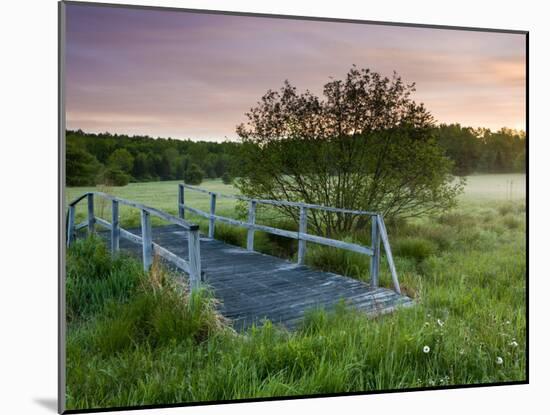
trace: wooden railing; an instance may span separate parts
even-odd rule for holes
[[[144,270],[148,271],[153,261],[153,255],[156,254],[173,263],[189,275],[191,290],[198,289],[202,278],[201,268],[200,245],[199,226],[151,207],[135,202],[116,197],[102,192],[88,192],[69,203],[67,222],[67,246],[71,245],[75,238],[77,230],[87,227],[89,234],[95,232],[95,226],[100,225],[111,230],[111,250],[113,254],[119,251],[119,242],[121,237],[141,245]],[[187,231],[189,255],[187,261],[161,246],[153,242],[152,238],[151,215],[158,217],[166,221],[179,226]],[[119,205],[125,205],[141,211],[141,237],[120,227],[119,218]],[[94,215],[94,197],[99,197],[112,201],[112,218],[111,223]],[[82,199],[87,199],[87,220],[79,224],[75,224],[76,206]]]
[[[228,195],[203,189],[185,184],[179,184],[178,195],[178,209],[180,218],[184,219],[186,210],[209,220],[208,237],[214,239],[215,225],[216,221],[248,229],[247,238],[247,250],[254,251],[254,231],[261,231],[298,240],[298,264],[304,264],[306,253],[307,242],[311,242],[342,249],[370,256],[370,273],[371,285],[374,289],[379,286],[380,253],[380,243],[382,241],[391,275],[394,291],[401,294],[398,278],[385,225],[382,215],[374,212],[330,207],[326,206],[304,203],[262,199],[252,199],[236,195]],[[310,234],[307,231],[308,211],[314,209],[338,213],[371,216],[371,235],[372,243],[370,247]],[[274,206],[286,206],[299,209],[299,228],[297,232],[256,224],[256,209],[258,204],[262,204]],[[216,201],[220,198],[225,198],[249,202],[248,218],[246,222],[222,216],[216,214]],[[192,207],[185,203],[185,189],[210,194],[210,210],[206,212]]]

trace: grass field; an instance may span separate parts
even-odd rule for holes
[[[524,174],[488,174],[467,177],[467,185],[464,193],[460,199],[462,206],[485,204],[490,202],[520,201],[525,199],[526,189],[526,178]],[[177,214],[177,207],[178,181],[163,181],[159,182],[133,183],[123,187],[71,187],[66,189],[66,198],[68,202],[89,191],[101,191],[158,208],[175,215]],[[186,190],[185,199],[188,205],[205,211],[209,210],[209,196],[203,193]],[[208,190],[232,195],[239,192],[231,185],[224,185],[220,179],[206,180],[199,186]],[[121,222],[123,226],[139,226],[140,218],[138,210],[120,206]],[[217,201],[217,213],[235,218],[235,211],[236,201],[220,197]],[[110,221],[110,203],[99,198],[96,202],[96,214]],[[86,204],[84,200],[77,206],[77,220],[85,220],[86,210]],[[207,221],[187,213],[190,218],[204,225]]]
[[[203,291],[195,302],[170,285],[163,271],[156,268],[145,277],[137,260],[124,257],[113,259],[101,242],[92,240],[80,242],[69,251],[67,284],[69,315],[67,395],[69,409],[245,398],[489,383],[525,380],[526,292],[525,175],[472,176],[457,209],[440,215],[390,224],[388,230],[403,291],[418,302],[415,307],[371,320],[343,306],[331,314],[314,310],[298,331],[291,333],[269,324],[243,335],[234,333],[213,310],[211,297]],[[368,279],[368,262],[363,256],[308,245],[308,264],[362,279]],[[177,182],[131,184],[112,193],[176,213]],[[208,196],[188,193],[185,200],[195,207],[207,209]],[[207,181],[201,187],[230,193],[233,189],[216,181]],[[274,252],[281,242],[265,238],[261,240],[265,248]],[[221,201],[219,211],[235,216],[234,206]],[[68,199],[75,197],[87,189],[68,189]],[[381,284],[390,286],[387,269],[383,268]],[[243,236],[226,231],[225,237],[233,237],[238,244]],[[123,219],[129,223],[136,220],[130,213],[123,213]]]

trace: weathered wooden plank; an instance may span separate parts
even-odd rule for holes
[[[255,224],[256,212],[256,201],[252,200],[249,203],[248,219],[248,223],[249,225],[253,225]],[[248,228],[247,239],[247,250],[252,251],[254,250],[254,235],[255,231],[253,227]]]
[[[114,200],[112,201],[111,234],[111,252],[115,255],[119,250],[120,235],[119,214],[119,206],[118,201]]]
[[[399,287],[398,277],[393,259],[391,248],[388,237],[384,222],[381,216],[379,214],[376,218],[380,234],[385,251],[386,255],[387,262],[391,272],[392,280],[394,287],[394,291],[401,295],[400,285]]]
[[[87,228],[88,224],[88,222],[89,221],[85,220],[84,221],[76,225],[75,226],[74,228],[75,232],[81,230],[79,229]]]
[[[84,199],[87,198],[89,193],[85,192],[87,193],[85,193],[71,201],[69,204],[69,206],[74,206]]]
[[[307,234],[307,208],[302,206],[300,209],[299,225],[299,229],[298,258],[298,264],[304,264],[305,260],[306,252],[306,241],[300,236],[306,234]]]
[[[210,215],[206,212],[203,211],[199,209],[197,209],[187,205],[180,205],[180,208],[182,208],[191,212],[197,215],[201,216],[205,218],[210,218]],[[216,219],[221,220],[222,217],[216,217]]]
[[[88,233],[91,234],[94,232],[95,228],[95,224],[94,203],[94,197],[93,193],[89,193],[87,199],[88,221]]]
[[[311,308],[321,307],[329,309],[334,306],[343,298],[346,304],[374,317],[409,304],[410,300],[389,289],[383,288],[372,289],[368,283],[330,273],[315,270],[308,267],[256,252],[252,252],[211,239],[199,239],[200,243],[200,255],[203,265],[208,265],[208,283],[221,303],[219,309],[226,317],[235,318],[234,327],[239,330],[248,328],[254,322],[260,322],[265,317],[291,328],[303,319],[304,314]],[[190,251],[189,244],[182,244],[182,239],[189,235],[177,226],[171,225],[151,229],[157,244],[153,242],[153,251],[173,265],[176,258],[186,258]],[[141,244],[140,229],[129,231],[121,229],[121,237],[125,243],[120,249],[132,248],[136,254],[140,252]],[[177,268],[189,273],[181,264],[176,263]],[[128,244],[127,239],[139,244]],[[105,237],[109,237],[110,232],[104,232]]]
[[[340,241],[318,236],[306,234],[301,234],[300,237],[307,241],[342,249],[359,253],[367,255],[372,255],[373,253],[372,249],[358,244]]]
[[[75,211],[76,209],[74,205],[70,205],[69,207],[67,225],[67,227],[66,244],[68,248],[72,243],[74,240],[76,230],[75,229]]]
[[[331,207],[323,205],[314,204],[299,202],[283,201],[264,199],[252,199],[238,195],[229,195],[217,192],[214,192],[219,198],[224,198],[236,200],[249,201],[253,200],[258,203],[276,206],[287,206],[299,208],[304,207],[310,209],[322,210],[332,212],[359,215],[366,215],[375,216],[377,213],[369,211],[340,208]],[[186,188],[195,191],[209,194],[214,193],[204,189],[184,184],[182,185]]]
[[[104,227],[108,229],[112,229],[112,224],[109,222],[99,217],[95,217],[96,225],[99,225]]]
[[[247,247],[249,246],[248,242],[251,234],[253,235],[254,231],[260,231],[294,239],[313,242],[324,245],[347,250],[367,255],[372,255],[373,253],[372,249],[358,244],[340,241],[318,236],[280,229],[264,225],[241,221],[217,215],[213,216],[218,221],[241,227],[248,228],[249,231],[247,237]],[[207,213],[198,209],[187,206],[184,208],[196,214],[209,219],[212,216]]]
[[[89,194],[100,196],[110,201],[115,200],[120,204],[132,207],[147,212],[151,215],[158,217],[168,222],[182,227],[187,230],[194,229],[198,229],[198,225],[189,222],[183,219],[174,216],[155,208],[147,206],[143,204],[117,197],[101,192],[93,192]]]
[[[150,213],[146,210],[141,210],[141,222],[142,244],[142,255],[143,267],[145,271],[148,271],[151,266],[153,261],[152,248],[152,234],[150,217]]]
[[[120,228],[120,236],[122,237],[141,246],[142,244],[142,238],[139,236],[122,228]]]
[[[178,207],[179,217],[182,219],[186,218],[185,217],[185,210],[184,206],[185,202],[185,197],[184,192],[185,188],[182,184],[178,184]]]
[[[379,277],[380,255],[380,235],[379,231],[378,226],[377,216],[371,218],[371,243],[373,254],[371,257],[370,266],[371,287],[374,288],[378,287],[379,283]]]
[[[191,290],[197,290],[200,286],[201,274],[201,267],[200,244],[200,237],[198,229],[189,231],[188,239],[189,261],[188,260],[189,268],[189,274]]]
[[[209,225],[209,229],[208,234],[209,238],[214,238],[215,230],[215,221],[216,199],[216,193],[211,193],[210,196],[210,212]]]
[[[163,258],[177,266],[180,269],[186,273],[190,275],[190,268],[188,262],[183,259],[167,249],[153,242],[153,252]]]

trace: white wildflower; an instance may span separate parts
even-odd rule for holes
[[[513,341],[508,344],[513,347],[517,347],[518,345],[519,344],[515,341]]]
[[[437,324],[441,327],[445,326],[444,325],[444,322],[442,320],[438,319],[437,320]]]
[[[423,348],[423,352],[427,354],[428,353],[430,352],[430,347],[427,345],[426,344]]]
[[[496,359],[496,363],[499,365],[502,365],[503,364],[503,360],[502,357],[498,356]]]

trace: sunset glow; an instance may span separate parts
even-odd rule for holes
[[[496,130],[502,127],[525,129],[525,35],[361,24],[191,13],[69,4],[67,8],[66,75],[67,128],[89,131],[211,140],[236,139],[235,126],[245,120],[244,114],[269,89],[279,89],[286,78],[301,91],[308,89],[318,94],[331,78],[342,79],[353,64],[391,76],[394,70],[408,83],[416,82],[415,101],[424,102],[439,123],[453,123]]]

